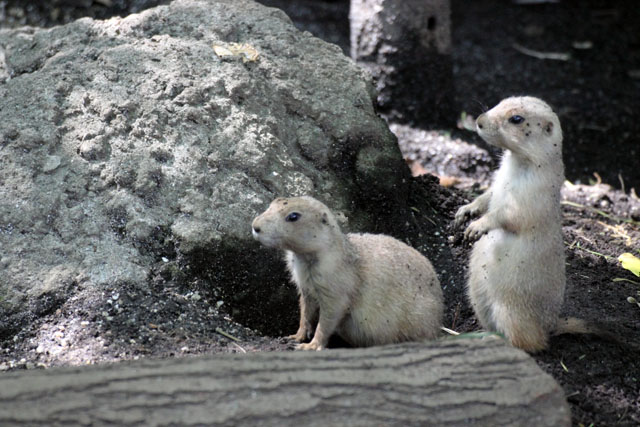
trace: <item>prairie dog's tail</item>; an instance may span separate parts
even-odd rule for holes
[[[565,318],[559,318],[555,330],[550,334],[554,336],[565,334],[593,334],[607,341],[614,342],[618,344],[627,345],[622,340],[620,335],[613,332],[598,322],[589,321],[574,317],[567,317]]]
[[[582,319],[574,317],[559,318],[555,329],[551,334],[555,336],[557,335],[568,334],[594,334],[598,335],[601,329],[590,323]]]

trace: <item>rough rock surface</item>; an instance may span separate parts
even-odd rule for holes
[[[182,1],[121,18],[100,21],[84,18],[70,24],[49,29],[24,28],[0,31],[0,328],[0,337],[10,336],[27,320],[50,312],[72,296],[82,298],[124,284],[145,289],[153,271],[160,269],[165,275],[199,275],[213,296],[256,299],[256,304],[275,303],[285,297],[295,301],[294,294],[265,289],[265,275],[285,279],[275,253],[261,249],[250,237],[249,221],[277,195],[312,194],[345,213],[351,225],[362,230],[373,224],[371,207],[406,198],[401,181],[406,178],[395,139],[373,110],[374,89],[365,75],[336,47],[295,29],[284,13],[246,0]]]

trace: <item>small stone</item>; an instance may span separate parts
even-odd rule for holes
[[[60,166],[61,162],[61,158],[58,156],[52,155],[54,156],[48,156],[43,165],[42,170],[45,173],[51,172],[58,168]]]
[[[594,43],[588,40],[584,40],[586,41],[574,41],[571,46],[575,49],[580,50],[587,50],[592,48]]]

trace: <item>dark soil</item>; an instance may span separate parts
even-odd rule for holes
[[[476,115],[486,106],[491,107],[507,96],[527,94],[539,97],[550,103],[558,113],[565,133],[564,156],[568,180],[588,182],[593,172],[598,172],[607,183],[620,187],[619,173],[628,188],[640,189],[640,171],[637,167],[640,151],[637,144],[640,127],[640,10],[634,1],[569,0],[535,5],[520,5],[498,0],[472,2],[452,0],[454,56],[457,102],[461,110]],[[515,45],[542,52],[568,53],[569,61],[543,60],[518,52]]]
[[[125,16],[157,5],[169,3],[169,0],[53,0],[40,2],[19,0],[0,0],[0,28],[23,26],[48,27],[64,24],[83,17],[91,17],[97,19],[107,19],[114,16]]]
[[[575,184],[598,180],[592,174],[596,171],[606,184],[564,186],[564,231],[567,260],[567,290],[564,314],[602,322],[619,336],[621,344],[585,334],[552,337],[550,349],[534,356],[540,366],[562,384],[572,409],[574,425],[640,425],[640,305],[626,301],[630,296],[640,300],[640,279],[620,267],[616,257],[625,251],[640,255],[640,202],[631,187],[640,188],[639,154],[636,141],[640,130],[640,30],[640,9],[632,2],[576,1],[524,6],[502,1],[473,2],[453,0],[454,71],[457,108],[474,116],[511,94],[531,94],[549,101],[559,114],[563,126],[567,178]],[[53,302],[26,328],[0,343],[0,370],[17,369],[220,352],[290,350],[293,346],[284,338],[273,338],[235,323],[230,316],[239,309],[209,293],[203,279],[180,274],[180,259],[159,264],[147,289],[142,290],[121,282],[96,296],[83,289],[76,298],[60,303]],[[445,326],[461,332],[477,330],[476,320],[464,294],[464,278],[470,246],[460,241],[461,231],[448,228],[458,206],[480,193],[480,187],[487,184],[496,156],[473,133],[455,128],[455,116],[450,129],[435,133],[394,126],[402,151],[411,163],[441,176],[454,177],[455,188],[443,188],[428,174],[413,181],[411,208],[398,214],[402,220],[393,232],[430,257],[440,275],[447,303]],[[0,1],[0,26],[58,24],[83,15],[105,17],[137,10],[123,0],[108,8],[89,0],[51,2],[51,7],[23,6],[23,1]],[[262,0],[266,4],[283,8],[299,27],[336,43],[348,52],[348,1]],[[569,61],[541,60],[519,52],[514,43],[536,51],[570,53]],[[290,306],[291,325],[295,325],[298,310]],[[269,308],[265,306],[264,317],[270,317]]]

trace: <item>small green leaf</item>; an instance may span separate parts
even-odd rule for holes
[[[613,278],[612,281],[615,282],[627,282],[632,283],[638,285],[640,285],[640,282],[625,278]]]
[[[640,258],[637,257],[630,253],[623,253],[617,258],[621,263],[622,267],[630,271],[637,276],[640,277]]]

